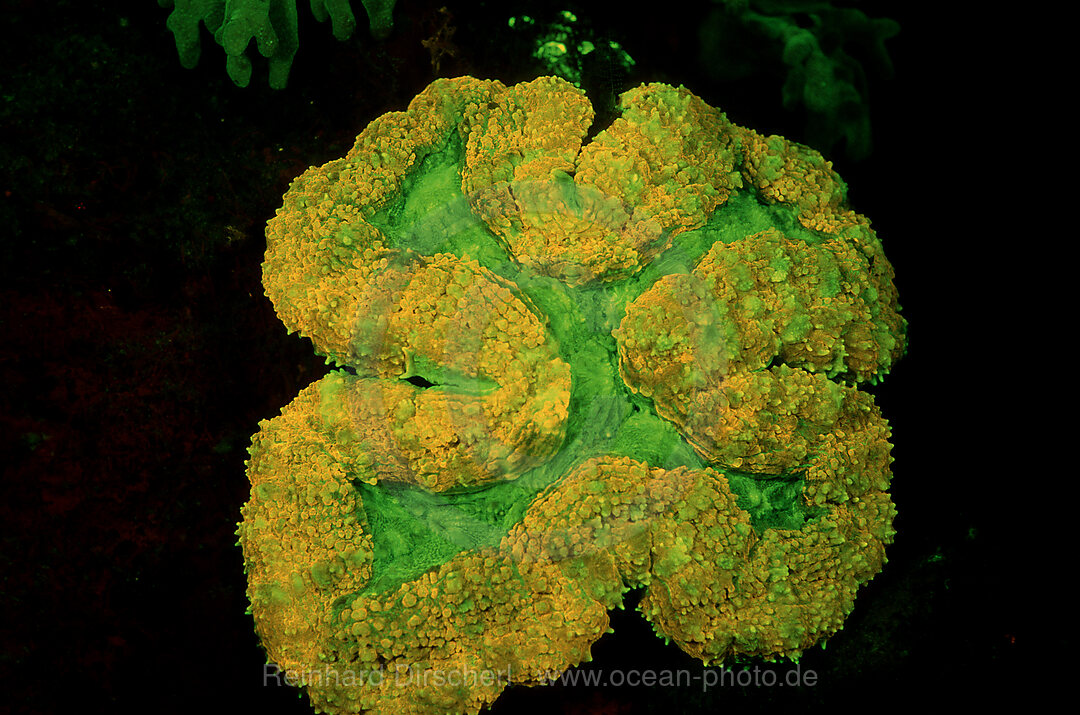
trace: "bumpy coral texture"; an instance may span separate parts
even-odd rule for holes
[[[881,380],[905,347],[891,268],[868,221],[846,207],[844,184],[820,155],[804,147],[738,127],[686,89],[652,83],[623,94],[620,119],[583,144],[594,114],[585,94],[555,77],[515,85],[463,78],[435,81],[403,111],[384,115],[367,126],[345,158],[308,170],[292,184],[268,230],[263,285],[285,325],[307,337],[338,368],[307,388],[254,436],[248,468],[252,489],[239,530],[256,628],[271,660],[296,677],[321,712],[477,712],[510,683],[535,684],[583,662],[629,589],[645,589],[639,608],[658,634],[709,665],[734,656],[793,657],[840,629],[859,587],[881,570],[893,534],[888,425],[861,384]]]

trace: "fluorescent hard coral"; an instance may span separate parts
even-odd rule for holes
[[[888,426],[862,385],[881,379],[905,349],[892,272],[869,222],[846,206],[844,184],[820,155],[804,147],[738,127],[687,90],[651,83],[621,95],[621,117],[584,145],[594,112],[584,94],[566,81],[549,77],[514,86],[468,78],[433,82],[405,111],[383,115],[366,128],[346,157],[308,170],[292,184],[268,230],[263,283],[282,321],[340,368],[310,386],[255,435],[247,470],[253,488],[239,528],[256,628],[272,660],[305,686],[314,706],[328,712],[477,712],[510,683],[539,683],[585,660],[629,588],[645,588],[639,609],[659,634],[709,665],[733,656],[793,657],[840,629],[860,586],[879,572],[893,534]]]
[[[268,61],[270,86],[275,89],[284,89],[299,42],[296,5],[295,0],[158,0],[160,7],[174,7],[165,24],[174,36],[181,63],[186,68],[191,69],[198,63],[200,52],[199,23],[203,24],[227,54],[226,69],[235,84],[246,88],[252,75],[252,62],[246,50],[253,39],[259,52]],[[331,20],[334,36],[339,40],[348,39],[355,28],[356,21],[348,0],[310,0],[311,12],[318,21]],[[362,0],[368,15],[371,33],[376,38],[385,38],[391,31],[394,0]]]

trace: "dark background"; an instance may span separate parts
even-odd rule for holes
[[[300,5],[300,45],[286,91],[271,91],[259,64],[249,88],[236,88],[224,73],[224,53],[204,34],[199,67],[181,69],[163,11],[153,2],[8,1],[2,3],[9,40],[0,46],[0,562],[0,708],[20,712],[309,712],[296,690],[262,686],[263,654],[245,610],[243,563],[234,532],[248,489],[244,451],[260,419],[270,417],[326,369],[305,340],[286,335],[259,283],[264,230],[290,180],[306,168],[342,156],[371,118],[401,108],[436,75],[423,44],[446,20],[437,1],[398,0],[395,32],[382,44],[369,37],[358,2],[359,31],[341,44]],[[888,701],[920,703],[977,693],[1002,700],[1025,691],[1036,614],[1025,613],[1014,514],[1023,502],[1021,474],[1014,493],[996,487],[1008,460],[993,456],[994,432],[979,425],[1024,420],[1022,414],[1001,414],[1002,389],[978,373],[978,365],[997,370],[1008,291],[988,282],[979,255],[995,253],[1006,219],[1008,193],[994,179],[1016,170],[1016,155],[982,152],[1001,133],[1000,88],[1025,77],[1001,77],[991,59],[1009,42],[978,24],[889,2],[860,4],[873,16],[898,19],[902,33],[887,42],[896,76],[867,75],[874,146],[861,161],[833,154],[855,210],[870,216],[892,262],[909,330],[910,352],[874,393],[893,429],[897,536],[884,571],[862,591],[844,630],[799,663],[819,676],[814,688],[516,688],[503,693],[494,711],[604,712],[759,710]],[[527,43],[507,40],[506,18],[526,11],[543,20],[566,5],[599,34],[617,39],[637,62],[625,88],[646,80],[684,84],[740,124],[805,142],[806,115],[781,107],[782,75],[766,64],[750,78],[720,81],[701,64],[697,31],[711,3],[673,0],[641,10],[580,4],[448,1],[456,56],[444,58],[438,76],[475,75],[512,83],[537,76]],[[593,668],[686,668],[700,673],[700,664],[657,639],[630,609],[613,615],[614,632],[595,645]]]

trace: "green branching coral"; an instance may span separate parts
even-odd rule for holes
[[[846,153],[855,160],[865,157],[872,148],[865,65],[871,72],[891,76],[892,66],[884,42],[899,33],[899,24],[889,18],[872,18],[859,9],[829,0],[713,0],[720,6],[702,26],[702,64],[714,73],[736,76],[746,75],[772,62],[771,56],[780,58],[786,77],[782,89],[783,105],[790,110],[801,108],[807,115],[807,134],[809,142],[823,151],[829,151],[843,141]]]
[[[305,687],[315,707],[326,712],[477,712],[510,683],[538,684],[586,660],[629,588],[646,590],[638,608],[661,636],[709,665],[736,656],[793,657],[839,630],[859,588],[880,570],[893,535],[888,425],[862,385],[882,379],[905,347],[891,268],[868,221],[846,207],[845,185],[816,151],[739,127],[685,89],[650,83],[622,94],[619,119],[583,145],[594,116],[584,92],[553,76],[513,86],[467,78],[435,81],[402,112],[386,114],[368,125],[346,157],[309,170],[293,182],[268,230],[263,284],[284,324],[308,337],[337,369],[307,388],[254,436],[247,468],[252,489],[239,529],[256,629],[271,659]]]
[[[161,7],[173,7],[166,24],[174,36],[182,65],[189,70],[197,64],[200,54],[200,21],[227,54],[226,69],[235,84],[246,88],[252,75],[252,63],[247,51],[250,41],[255,40],[259,53],[268,60],[270,86],[275,89],[284,89],[299,42],[295,0],[157,0]],[[350,37],[355,27],[356,21],[348,0],[310,0],[311,13],[320,21],[331,20],[334,36],[342,41]],[[368,14],[371,33],[376,38],[386,37],[392,29],[392,13],[395,0],[362,0]]]

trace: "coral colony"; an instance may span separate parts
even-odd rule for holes
[[[299,42],[298,16],[295,0],[157,0],[160,6],[172,9],[165,24],[173,34],[181,63],[188,70],[196,66],[201,55],[200,22],[226,52],[226,71],[236,85],[247,87],[254,69],[248,50],[253,39],[258,52],[268,60],[270,86],[275,89],[284,89]],[[310,11],[319,22],[330,20],[334,37],[340,41],[348,39],[355,29],[356,19],[348,0],[310,0]],[[362,0],[372,37],[385,38],[393,28],[393,11],[396,0]]]
[[[534,684],[585,661],[629,589],[645,590],[638,609],[660,637],[709,665],[737,656],[792,659],[840,629],[860,587],[881,570],[892,531],[889,428],[863,385],[879,381],[905,349],[891,267],[868,220],[846,207],[846,186],[816,151],[736,126],[685,88],[647,84],[622,94],[619,118],[585,144],[594,111],[582,90],[548,76],[513,86],[465,77],[431,83],[407,108],[373,120],[345,157],[307,171],[293,182],[268,230],[263,282],[281,320],[338,368],[305,389],[254,437],[248,464],[251,492],[240,527],[252,614],[267,655],[325,712],[478,712],[510,684]]]

